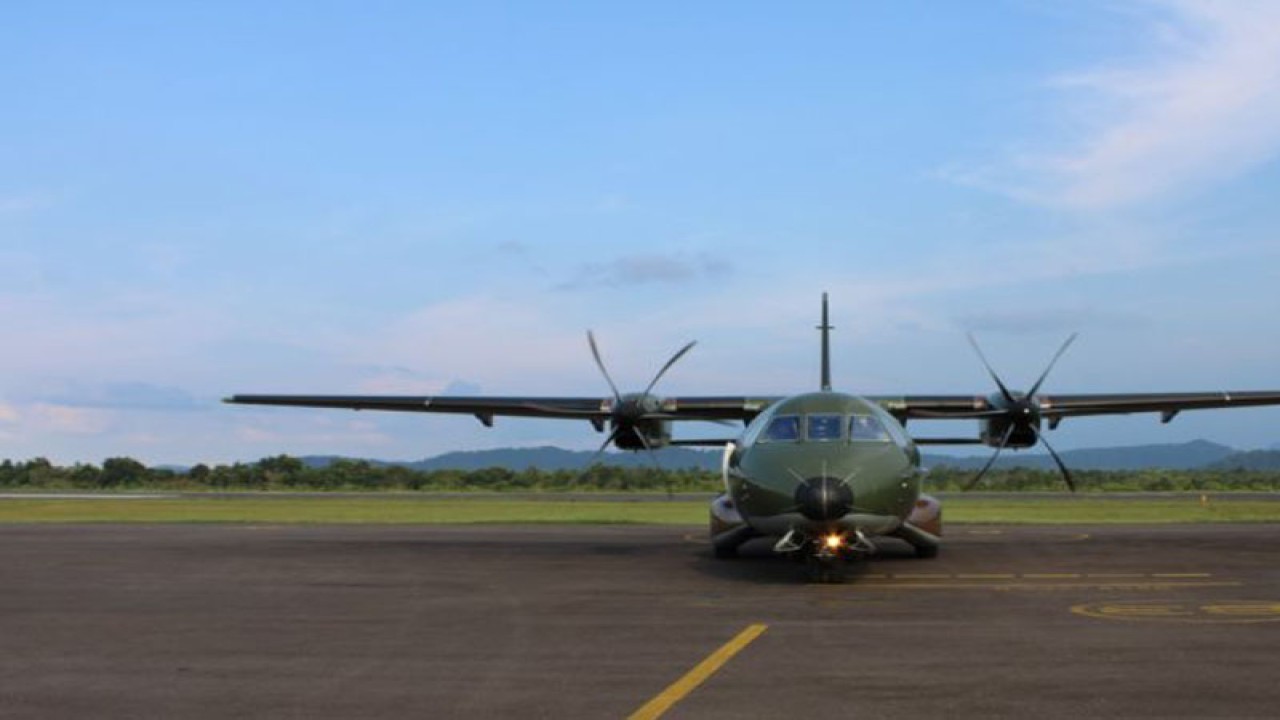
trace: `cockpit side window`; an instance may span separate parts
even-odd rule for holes
[[[853,415],[850,422],[850,438],[855,441],[867,441],[888,442],[890,438],[882,423],[877,417],[870,415]]]
[[[894,443],[901,447],[906,448],[910,445],[911,441],[904,428],[896,422],[888,422],[884,424]]]
[[[784,415],[773,418],[760,441],[767,442],[791,442],[798,441],[800,437],[800,417],[795,415]]]
[[[806,437],[808,441],[825,442],[838,441],[842,439],[842,429],[844,416],[835,414],[812,414],[807,416],[807,432]]]

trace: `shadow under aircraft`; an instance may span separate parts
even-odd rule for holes
[[[967,485],[975,485],[1005,448],[1021,449],[1043,444],[1056,463],[1069,490],[1076,490],[1071,473],[1042,433],[1070,417],[1156,412],[1166,424],[1183,410],[1280,405],[1280,391],[1200,392],[1119,394],[1042,394],[1040,390],[1053,367],[1076,336],[1067,339],[1029,391],[1012,391],[996,373],[971,335],[969,339],[997,389],[987,395],[858,395],[835,391],[831,385],[828,301],[822,295],[820,389],[790,396],[659,396],[652,392],[664,374],[694,346],[693,341],[676,351],[641,392],[621,393],[605,366],[593,335],[587,332],[592,354],[612,393],[603,397],[498,397],[239,394],[225,399],[227,403],[320,408],[466,414],[491,427],[498,416],[585,420],[606,437],[599,451],[612,445],[627,451],[651,451],[669,445],[723,446],[721,469],[725,491],[711,502],[710,540],[716,557],[732,558],[743,543],[762,536],[773,540],[773,550],[804,562],[816,582],[839,581],[845,577],[845,562],[873,555],[880,538],[895,538],[909,544],[918,558],[935,557],[942,533],[942,504],[922,491],[921,444],[981,444],[994,448],[991,458]],[[979,421],[976,437],[913,438],[905,428],[912,419]],[[680,439],[672,436],[675,424],[690,421],[741,421],[746,428],[733,439]]]

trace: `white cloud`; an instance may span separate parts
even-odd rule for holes
[[[87,299],[70,294],[57,294],[50,291],[6,294],[0,289],[0,325],[24,342],[12,344],[0,358],[0,371],[10,377],[26,375],[85,376],[85,358],[92,358],[94,369],[106,375],[125,368],[130,375],[157,372],[193,356],[198,350],[227,336],[235,321],[231,311],[165,293],[123,293],[97,296]]]
[[[106,432],[111,426],[111,416],[108,412],[96,409],[44,403],[37,403],[30,406],[23,414],[23,424],[36,432],[43,433],[82,435],[97,435]]]
[[[582,289],[594,287],[616,287],[658,284],[671,285],[702,281],[714,278],[722,278],[731,272],[730,261],[705,253],[693,255],[685,253],[666,254],[654,253],[644,253],[619,257],[604,263],[592,263],[581,266],[572,280],[560,285],[560,289]]]
[[[375,423],[358,421],[343,423],[309,420],[298,417],[268,428],[261,419],[241,424],[234,428],[233,433],[236,439],[250,446],[261,448],[268,454],[284,450],[296,454],[327,454],[337,447],[349,450],[353,448],[385,448],[393,444],[393,439],[377,429]]]
[[[338,351],[361,370],[360,387],[369,392],[440,393],[453,382],[463,380],[492,387],[506,380],[527,382],[534,377],[547,382],[558,373],[561,377],[588,369],[589,361],[583,331],[543,295],[542,304],[526,298],[519,302],[488,295],[473,295],[434,303],[336,340]]]
[[[1057,114],[1082,119],[1085,129],[1061,148],[1021,152],[994,167],[944,172],[953,180],[984,187],[1039,204],[1088,211],[1105,210],[1156,200],[1232,178],[1273,160],[1280,151],[1280,4],[1271,0],[1216,2],[1209,0],[1167,0],[1142,5],[1148,39],[1156,48],[1145,60],[1105,65],[1056,77],[1051,83],[1065,94]]]
[[[201,400],[182,388],[157,385],[142,381],[91,383],[74,380],[63,380],[55,382],[32,382],[26,388],[16,391],[13,396],[17,400],[32,403],[42,403],[71,408],[87,408],[182,411],[204,410],[209,408],[209,403]]]

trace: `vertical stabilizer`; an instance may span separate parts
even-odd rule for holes
[[[833,329],[829,323],[828,314],[828,295],[824,292],[822,296],[822,323],[818,328],[821,332],[821,391],[831,391],[829,331]]]

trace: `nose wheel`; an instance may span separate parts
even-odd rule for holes
[[[845,559],[837,555],[824,556],[820,554],[809,554],[806,560],[806,569],[809,581],[813,583],[824,584],[836,584],[843,583],[847,576],[847,563]]]
[[[794,550],[796,557],[805,563],[810,582],[826,584],[841,583],[846,580],[849,566],[854,562],[866,557],[875,551],[874,545],[859,531],[855,530],[852,536],[839,532],[829,532],[808,540]]]

